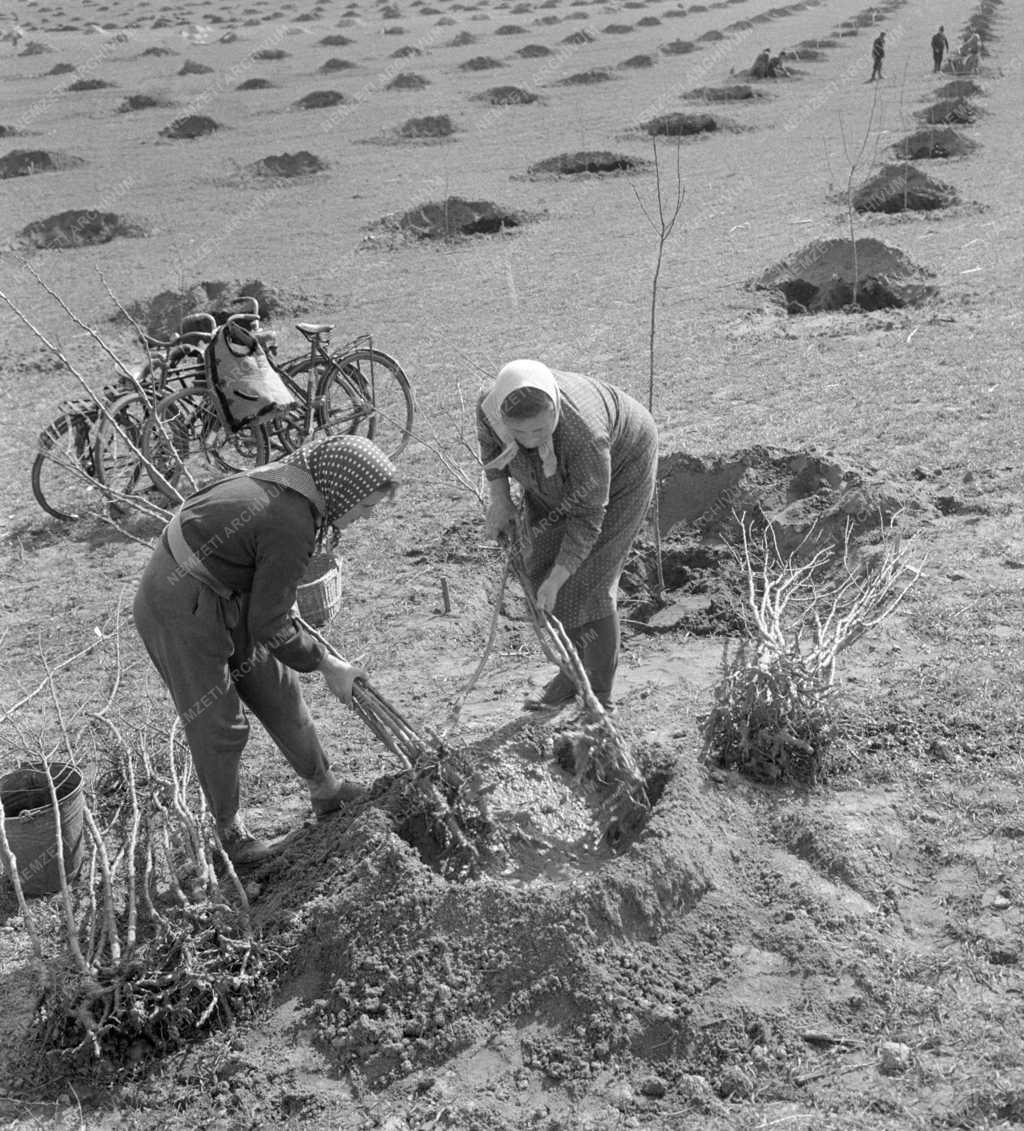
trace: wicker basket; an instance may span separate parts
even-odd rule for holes
[[[314,627],[321,627],[330,623],[339,612],[341,601],[341,579],[338,559],[333,554],[324,552],[313,556],[302,581],[297,588],[296,601],[300,616]]]

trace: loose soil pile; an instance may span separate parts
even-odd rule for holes
[[[638,54],[631,57],[618,64],[620,69],[640,69],[653,67],[655,60],[652,56],[644,54]]]
[[[332,90],[312,91],[300,99],[294,104],[299,108],[306,110],[328,108],[345,102],[346,98],[341,92]]]
[[[289,295],[256,279],[247,282],[233,281],[203,281],[188,289],[164,291],[147,300],[138,300],[125,304],[128,315],[151,336],[163,340],[168,340],[178,332],[183,318],[189,314],[199,312],[215,313],[230,309],[233,301],[241,297],[250,296],[258,300],[262,320],[267,321],[310,310],[306,296]]]
[[[932,125],[971,124],[977,119],[979,111],[968,102],[962,99],[943,99],[920,111],[915,115],[921,120]]]
[[[90,210],[72,209],[29,223],[17,234],[20,245],[27,248],[59,250],[104,244],[116,238],[142,238],[149,234],[144,227],[115,213]]]
[[[264,78],[259,78],[255,77],[243,81],[235,89],[238,91],[243,91],[273,89],[275,84]]]
[[[177,73],[180,76],[207,74],[213,73],[214,68],[208,65],[192,60],[186,60]]]
[[[719,120],[708,114],[693,114],[674,112],[656,117],[644,124],[643,128],[650,136],[670,136],[674,137],[691,136],[717,131],[720,127]]]
[[[898,308],[919,303],[935,294],[936,288],[925,281],[928,273],[916,265],[901,251],[873,238],[860,238],[853,243],[845,238],[814,241],[790,257],[769,268],[751,284],[756,288],[777,292],[791,314],[813,313],[828,310],[842,310],[854,304],[854,292],[856,288],[856,306],[861,310]]]
[[[327,163],[308,151],[303,150],[292,154],[288,153],[267,156],[247,167],[255,176],[287,178],[309,175],[324,171],[329,167]]]
[[[450,240],[458,237],[497,233],[520,226],[526,220],[522,214],[503,208],[489,201],[470,201],[457,197],[450,197],[443,201],[426,203],[403,213],[396,218],[387,218],[381,223],[387,227],[395,227],[404,234],[424,240]]]
[[[537,58],[549,56],[553,53],[551,48],[544,45],[536,44],[530,44],[518,49],[516,54],[523,58]]]
[[[459,69],[463,71],[475,72],[503,67],[505,65],[494,58],[486,56],[476,56],[460,64]]]
[[[73,64],[62,62],[54,65],[47,74],[53,76],[57,76],[70,73],[74,73],[77,69]]]
[[[425,89],[429,85],[429,81],[422,76],[414,73],[400,73],[386,85],[385,89],[396,91],[412,91]]]
[[[354,42],[351,38],[339,33],[340,34],[330,34],[321,38],[318,42],[320,46],[335,47],[346,47]]]
[[[962,100],[973,97],[985,95],[984,89],[971,79],[958,79],[946,83],[935,92],[937,98],[944,100]]]
[[[686,99],[710,102],[735,102],[753,100],[764,96],[748,85],[742,84],[735,84],[723,87],[699,87],[685,93],[682,97]]]
[[[544,175],[569,176],[584,174],[601,174],[621,172],[632,172],[644,167],[646,163],[640,159],[631,156],[604,151],[579,151],[574,153],[564,153],[538,162],[528,167],[528,174],[532,176]]]
[[[921,129],[898,142],[894,148],[896,156],[908,160],[917,160],[949,158],[967,155],[977,148],[977,143],[948,126],[946,127]]]
[[[115,88],[116,84],[105,80],[85,78],[77,81],[69,85],[68,92],[82,92],[105,89]]]
[[[857,212],[873,212],[894,213],[906,211],[930,211],[948,207],[958,203],[959,199],[956,189],[950,185],[935,179],[908,164],[894,164],[885,166],[858,188],[853,197],[853,206]]]
[[[429,115],[408,119],[397,131],[399,136],[406,139],[437,139],[451,136],[457,131],[449,115]]]
[[[134,112],[154,108],[166,108],[172,105],[170,100],[157,96],[145,94],[128,95],[117,108],[118,112],[123,113]]]
[[[698,50],[695,44],[690,41],[675,40],[663,45],[660,49],[662,54],[671,56],[687,54]]]
[[[357,65],[349,61],[338,58],[330,58],[318,69],[322,73],[329,73],[352,69]]]
[[[4,179],[52,171],[60,171],[85,165],[83,158],[59,152],[42,150],[25,150],[15,149],[0,158],[0,179]]]
[[[220,124],[210,117],[203,115],[189,115],[183,118],[178,119],[160,131],[160,135],[169,139],[176,139],[193,140],[213,133],[222,128]]]
[[[595,68],[585,71],[569,75],[557,81],[555,85],[564,86],[589,85],[611,81],[614,76],[605,69]]]
[[[539,101],[539,94],[511,85],[493,87],[473,96],[473,100],[485,102],[491,105],[500,106],[529,105]]]

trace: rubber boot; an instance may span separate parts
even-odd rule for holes
[[[581,626],[573,632],[573,641],[576,647],[596,698],[607,708],[612,707],[612,694],[618,661],[620,645],[620,627],[617,612],[608,616]]]
[[[339,781],[330,768],[313,778],[307,780],[313,812],[318,818],[326,816],[339,810],[344,806],[364,797],[367,790],[353,782]]]

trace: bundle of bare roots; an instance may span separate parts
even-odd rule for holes
[[[546,657],[575,684],[583,705],[579,726],[563,732],[556,741],[554,751],[560,765],[591,793],[597,813],[597,842],[615,848],[628,842],[649,816],[651,807],[642,774],[626,742],[593,692],[588,677],[573,643],[557,618],[538,607],[526,569],[523,554],[522,520],[520,516],[517,535],[510,548],[510,568],[516,575],[524,594],[534,628]]]
[[[67,947],[64,959],[47,963],[34,1029],[50,1069],[114,1076],[249,1014],[267,1000],[281,959],[280,952],[253,935],[245,890],[215,837],[197,785],[191,780],[190,759],[172,729],[167,758],[158,771],[142,731],[138,743],[127,744],[118,729],[100,714],[91,716],[115,740],[106,767],[92,790],[100,804],[86,807],[84,817],[89,856],[77,884],[63,873],[60,894]],[[18,888],[19,901],[30,930],[32,919]],[[85,728],[74,737],[80,747]],[[62,841],[58,815],[57,845]],[[10,873],[18,886],[16,866]]]
[[[783,556],[769,524],[758,535],[745,516],[739,519],[743,542],[736,552],[747,576],[747,614],[753,637],[724,652],[722,677],[714,690],[712,707],[703,724],[704,759],[763,781],[813,781],[821,775],[829,749],[836,735],[834,678],[837,656],[892,613],[921,572],[909,563],[907,549],[900,538],[883,529],[882,548],[869,555],[855,553],[848,526],[841,548],[827,547],[801,560],[799,550]]]

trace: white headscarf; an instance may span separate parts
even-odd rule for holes
[[[501,405],[510,394],[521,389],[536,389],[542,391],[552,400],[554,407],[554,427],[557,427],[560,415],[560,393],[552,371],[544,364],[535,360],[520,359],[509,362],[501,369],[492,387],[482,401],[482,408],[489,424],[504,446],[502,451],[496,458],[485,465],[485,470],[505,468],[518,452],[518,446],[506,424],[501,412]],[[551,477],[557,471],[557,461],[552,434],[538,449],[545,477]]]

